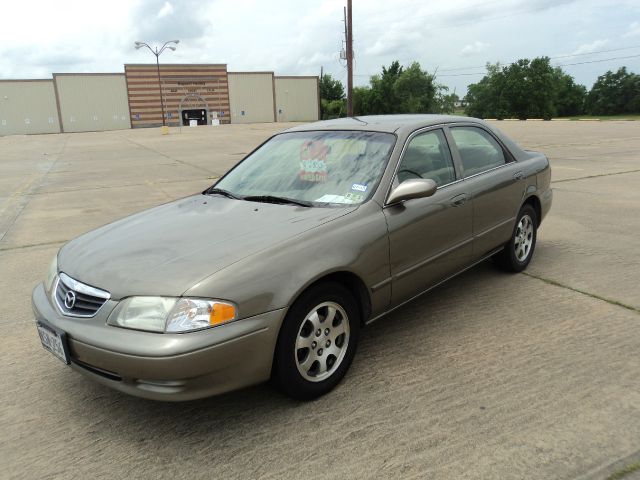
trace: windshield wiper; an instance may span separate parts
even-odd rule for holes
[[[234,199],[241,200],[244,198],[233,193],[223,189],[217,188],[213,188],[213,187],[206,190],[205,190],[204,194],[210,195],[211,194],[218,194]]]
[[[255,195],[253,196],[247,196],[243,198],[244,200],[251,201],[261,202],[265,203],[282,204],[291,204],[306,207],[312,207],[312,203],[307,201],[288,198],[270,195]]]

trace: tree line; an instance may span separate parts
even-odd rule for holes
[[[538,118],[549,119],[557,116],[640,114],[640,76],[622,67],[615,72],[608,71],[599,77],[588,92],[585,86],[575,83],[574,78],[559,67],[552,67],[549,57],[539,57],[532,60],[522,59],[509,65],[487,64],[487,73],[479,82],[469,85],[464,102],[466,115],[482,118]],[[447,87],[436,82],[436,75],[423,70],[417,61],[404,69],[397,60],[387,68],[383,66],[381,74],[372,76],[367,86],[354,88],[354,115],[405,113],[453,113],[458,96],[449,92]],[[342,117],[346,115],[346,104],[343,84],[326,74],[320,80],[322,119]]]
[[[371,76],[368,86],[354,87],[353,94],[354,116],[367,115],[405,113],[443,113],[452,112],[454,108],[454,102],[459,98],[454,94],[448,94],[448,88],[436,82],[434,75],[423,70],[417,61],[405,68],[396,60],[388,68],[383,66],[381,74]],[[320,81],[320,87],[322,118],[326,119],[346,116],[346,104],[343,84],[326,73]]]

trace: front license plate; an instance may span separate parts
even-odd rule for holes
[[[38,323],[37,327],[41,342],[44,348],[53,354],[66,364],[70,364],[65,347],[63,334],[52,330]]]

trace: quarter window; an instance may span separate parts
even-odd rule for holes
[[[400,183],[410,179],[422,178],[435,180],[436,185],[441,186],[455,181],[455,172],[451,155],[446,139],[442,130],[433,130],[416,136],[411,140],[405,152],[398,169],[397,178]]]
[[[452,127],[451,132],[461,157],[465,178],[499,166],[506,163],[505,155],[501,147],[498,143],[492,136],[482,129],[474,127]]]

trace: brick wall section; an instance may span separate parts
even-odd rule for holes
[[[160,64],[160,75],[168,126],[180,126],[180,117],[179,106],[181,101],[186,95],[195,93],[201,96],[206,102],[209,112],[216,112],[221,123],[230,123],[230,112],[227,70],[226,64],[182,64],[178,65],[166,64]],[[130,64],[125,66],[125,71],[132,128],[157,126],[162,124],[162,113],[158,88],[157,70],[155,64]]]

